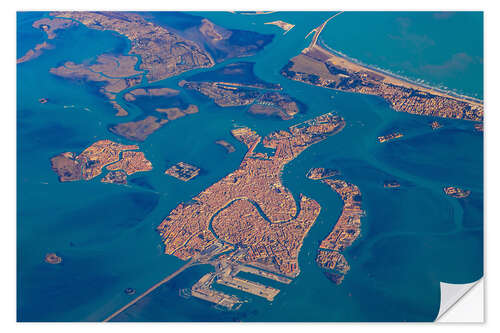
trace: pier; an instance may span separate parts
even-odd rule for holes
[[[344,13],[344,11],[340,11],[342,12],[337,13],[326,20],[319,26],[311,31],[306,37],[309,36],[310,33],[314,32],[314,34],[311,42],[308,48],[308,49],[312,49],[316,44],[320,34],[328,22],[335,17],[343,13]]]
[[[228,287],[243,291],[251,294],[265,298],[269,301],[273,301],[275,296],[280,292],[280,290],[272,287],[266,286],[260,283],[252,281],[229,275],[223,275],[215,281],[219,284],[224,285]]]
[[[249,266],[243,265],[238,265],[237,270],[238,273],[240,271],[249,273],[260,276],[264,278],[270,279],[284,284],[289,284],[293,281],[292,280],[286,277],[275,274],[264,270]]]
[[[243,302],[237,297],[233,295],[229,295],[222,292],[216,290],[212,288],[212,284],[216,278],[216,273],[208,273],[201,278],[191,289],[191,295],[195,297],[212,303],[219,307],[224,308],[228,310],[236,310]]]

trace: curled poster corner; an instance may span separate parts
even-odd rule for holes
[[[445,320],[443,316],[453,307],[474,287],[481,282],[482,287],[482,278],[474,282],[466,284],[452,284],[448,283],[440,282],[441,297],[439,313],[436,317],[435,321],[440,322],[449,322],[449,320]],[[464,322],[469,321],[465,318],[462,320],[450,320],[453,322],[463,321]],[[480,320],[474,320],[474,322],[482,322],[482,312]],[[482,303],[481,305],[481,313],[482,311]],[[482,288],[481,291],[482,294]]]

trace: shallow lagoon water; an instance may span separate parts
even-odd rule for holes
[[[79,152],[96,140],[108,138],[122,143],[134,143],[106,131],[109,125],[141,116],[141,106],[130,105],[130,116],[120,119],[113,116],[115,112],[102,96],[87,84],[63,80],[50,75],[49,69],[68,60],[80,62],[103,52],[122,52],[129,45],[116,34],[94,31],[81,27],[64,32],[52,42],[57,46],[37,59],[18,66],[18,321],[100,321],[132,298],[122,291],[131,286],[140,293],[182,265],[177,258],[163,255],[160,238],[154,229],[177,204],[190,198],[238,167],[245,152],[244,145],[232,138],[229,131],[235,125],[250,126],[262,135],[333,110],[345,118],[348,125],[341,133],[311,147],[286,166],[283,173],[283,183],[296,195],[302,193],[318,201],[322,207],[322,212],[306,238],[299,259],[301,274],[289,285],[278,285],[283,290],[272,303],[241,293],[248,301],[236,312],[223,312],[200,300],[180,298],[178,289],[189,287],[211,267],[194,266],[117,317],[118,321],[431,321],[436,316],[439,306],[439,282],[460,283],[472,282],[482,276],[482,197],[482,135],[473,131],[473,124],[465,121],[440,120],[446,127],[433,132],[427,124],[434,119],[394,112],[380,98],[332,91],[284,79],[278,70],[309,43],[304,36],[332,13],[275,13],[267,15],[246,15],[212,12],[202,15],[225,27],[277,34],[272,43],[255,56],[227,61],[215,67],[242,60],[255,62],[255,75],[268,82],[279,83],[286,93],[306,104],[307,110],[289,121],[253,116],[245,112],[245,108],[219,108],[207,99],[183,90],[180,97],[186,102],[197,104],[201,112],[170,122],[139,145],[155,168],[151,172],[132,175],[128,187],[90,182],[60,183],[50,168],[49,157],[64,151]],[[340,213],[342,204],[338,196],[325,185],[304,177],[310,167],[329,167],[341,170],[341,178],[359,186],[367,215],[362,221],[362,236],[344,253],[352,268],[339,287],[329,281],[314,261],[318,244],[331,230]],[[188,183],[163,175],[164,169],[180,160],[202,167],[202,174]],[[17,24],[21,32],[18,51],[27,50],[44,39],[21,14]],[[441,188],[447,184],[472,188],[473,195],[462,201],[445,196]],[[398,127],[407,134],[403,139],[382,145],[376,143],[376,137]],[[192,71],[154,84],[175,88],[179,80],[208,70]],[[297,25],[285,35],[276,27],[262,24],[280,19]],[[43,262],[44,254],[53,251],[63,257],[62,265],[48,265]],[[213,142],[223,138],[238,149],[230,155]],[[472,82],[482,87],[482,82],[473,74],[466,80],[455,81],[454,89],[466,91],[460,82]],[[384,189],[383,181],[396,178],[403,186],[398,189]],[[50,102],[41,106],[37,101],[41,97],[48,97]],[[326,29],[322,39],[329,45],[330,32]],[[351,39],[352,47],[363,42]],[[84,47],[74,47],[76,38]],[[457,35],[465,28],[456,25]],[[383,68],[385,63],[370,63]]]

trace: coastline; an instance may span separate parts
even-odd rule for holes
[[[440,88],[424,83],[419,83],[414,80],[404,76],[397,74],[385,69],[379,68],[374,65],[366,64],[359,60],[355,58],[350,57],[342,52],[335,50],[324,42],[322,39],[318,38],[318,40],[315,46],[323,51],[331,54],[334,56],[341,58],[354,64],[365,68],[378,73],[404,82],[410,85],[416,86],[418,88],[428,90],[431,92],[447,97],[451,97],[457,99],[464,100],[471,103],[475,103],[483,105],[483,100],[481,99],[458,93],[453,91]]]

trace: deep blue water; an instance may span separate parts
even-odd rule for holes
[[[394,112],[378,97],[338,92],[287,80],[279,74],[279,69],[308,44],[305,35],[333,13],[299,13],[289,12],[255,15],[210,12],[197,14],[227,28],[248,30],[275,35],[274,41],[255,56],[227,61],[211,69],[194,71],[154,84],[174,88],[182,78],[213,70],[240,60],[253,62],[256,76],[267,82],[280,84],[287,93],[308,107],[291,121],[251,116],[243,108],[219,108],[209,100],[191,92],[181,91],[182,102],[197,104],[201,112],[170,122],[139,145],[154,167],[153,171],[130,176],[129,186],[103,184],[97,179],[89,182],[59,183],[48,162],[51,156],[66,151],[80,152],[93,142],[105,138],[124,143],[133,143],[107,131],[108,125],[135,119],[151,108],[150,101],[123,104],[131,112],[128,117],[117,119],[110,104],[91,85],[56,78],[47,71],[68,60],[78,63],[106,52],[127,52],[128,42],[116,34],[78,27],[62,32],[51,42],[55,47],[33,61],[18,65],[18,127],[18,216],[17,225],[18,321],[99,321],[132,299],[122,291],[131,286],[140,293],[182,265],[177,258],[162,254],[161,239],[154,229],[178,203],[187,200],[238,167],[245,151],[244,145],[232,138],[229,131],[235,125],[248,125],[263,135],[333,110],[345,118],[348,125],[342,132],[310,148],[284,168],[283,183],[295,194],[303,193],[321,203],[322,212],[306,238],[299,259],[302,274],[289,285],[278,285],[283,290],[272,303],[241,293],[248,301],[236,312],[221,312],[201,300],[180,298],[178,289],[189,287],[211,267],[199,266],[191,268],[116,318],[123,321],[433,321],[439,309],[439,282],[462,283],[476,281],[483,273],[483,136],[473,131],[473,123],[456,120],[439,120],[446,126],[433,132],[427,123],[435,119]],[[324,43],[366,63],[476,96],[482,96],[482,14],[463,13],[440,17],[433,13],[344,13],[330,22],[321,37]],[[304,178],[310,167],[328,167],[341,170],[343,179],[360,186],[367,215],[362,221],[362,236],[344,253],[352,268],[339,287],[328,280],[314,262],[318,244],[331,230],[340,213],[342,202],[326,185]],[[22,54],[46,38],[30,24],[44,13],[20,13],[18,17],[18,55]],[[186,183],[162,174],[166,167],[180,160],[203,168],[200,176]],[[470,63],[459,72],[452,68],[435,78],[426,71],[426,65],[438,66],[462,52],[479,61]],[[447,184],[472,189],[472,195],[461,201],[445,196],[442,189]],[[375,138],[396,127],[407,134],[403,139],[379,145]],[[278,27],[262,24],[278,19],[296,24],[285,36]],[[55,251],[64,259],[60,265],[48,265],[43,262],[44,254]],[[213,142],[222,138],[237,147],[236,153],[228,154]],[[403,186],[398,189],[384,189],[383,181],[396,178]],[[394,22],[404,22],[407,17],[410,22],[402,39]],[[418,40],[433,40],[429,47],[411,47]],[[40,97],[49,97],[49,104],[38,104]]]

